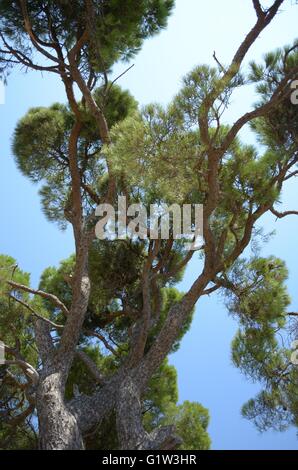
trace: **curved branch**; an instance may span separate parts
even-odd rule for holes
[[[290,215],[298,215],[298,211],[290,211],[280,212],[276,210],[273,208],[271,208],[270,211],[273,214],[278,218],[283,218]]]
[[[39,52],[43,55],[48,59],[59,64],[60,60],[56,57],[51,54],[42,47],[42,46],[47,47],[54,48],[55,44],[48,43],[39,39],[35,33],[33,32],[32,27],[27,8],[27,4],[26,0],[20,0],[21,8],[24,20],[25,29],[29,36],[32,43],[38,52]]]
[[[22,358],[20,356],[14,349],[6,345],[4,345],[5,350],[7,353],[12,355],[16,359],[12,360],[5,360],[5,364],[8,365],[16,365],[20,367],[23,371],[28,379],[32,382],[33,385],[37,385],[39,381],[39,375],[35,368],[30,364],[27,362]]]
[[[61,325],[55,323],[39,314],[28,304],[20,299],[19,299],[12,295],[9,295],[10,298],[18,303],[23,306],[30,311],[31,315],[32,316],[46,323],[56,329],[63,329],[64,327],[65,326]]]
[[[37,290],[30,288],[29,287],[18,283],[13,281],[7,281],[7,284],[17,290],[21,290],[32,294],[37,295],[48,300],[50,300],[66,317],[69,313],[69,311],[63,302],[56,296],[52,294],[45,292],[41,290]]]

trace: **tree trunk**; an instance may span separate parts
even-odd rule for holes
[[[53,373],[41,379],[38,387],[36,399],[37,399],[37,409],[39,425],[40,446],[40,450],[83,450],[84,446],[82,436],[76,418],[70,411],[64,401],[64,389],[59,372]]]
[[[176,435],[174,426],[164,426],[156,428],[150,433],[146,432],[143,426],[142,419],[142,411],[141,406],[140,391],[138,387],[131,377],[127,376],[123,381],[119,389],[119,393],[116,411],[117,421],[117,431],[121,449],[126,450],[174,450],[181,443],[181,439]]]

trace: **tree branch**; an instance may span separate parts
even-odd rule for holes
[[[265,12],[263,10],[259,0],[251,0],[253,1],[253,5],[256,12],[258,18],[261,19],[265,16]]]
[[[77,357],[85,364],[96,382],[101,383],[103,383],[105,379],[104,378],[100,372],[97,366],[93,360],[88,355],[88,354],[81,350],[77,350],[76,353]]]
[[[19,299],[12,295],[9,295],[10,298],[18,303],[23,306],[30,311],[31,315],[36,318],[46,323],[56,329],[63,329],[64,327],[65,326],[61,325],[55,323],[39,314],[28,304],[20,299]]]
[[[298,215],[298,211],[290,211],[280,212],[276,210],[272,207],[270,210],[270,212],[276,216],[278,219],[283,218],[290,215]]]
[[[37,290],[33,289],[21,284],[17,283],[13,281],[7,281],[7,284],[17,290],[21,290],[41,297],[51,301],[65,316],[69,316],[69,311],[62,301],[56,296],[52,294],[45,292],[41,290]]]
[[[33,385],[37,385],[39,381],[39,375],[35,368],[30,364],[23,359],[18,352],[6,345],[4,345],[5,351],[5,352],[14,356],[16,358],[13,360],[5,360],[5,364],[8,365],[16,365],[20,367],[23,371],[25,374],[33,384]]]
[[[36,36],[32,29],[32,27],[27,8],[27,4],[26,0],[20,0],[21,8],[24,20],[25,29],[28,34],[31,41],[34,46],[38,52],[39,52],[48,59],[59,64],[60,63],[59,59],[51,54],[42,47],[41,46],[52,48],[54,48],[56,44],[52,43],[48,43],[41,40]]]

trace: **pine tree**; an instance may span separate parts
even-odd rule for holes
[[[298,74],[297,42],[291,47],[267,55],[263,65],[252,64],[250,75],[241,70],[246,54],[259,36],[275,18],[284,0],[276,0],[266,9],[255,0],[256,23],[241,43],[229,66],[198,65],[185,77],[180,91],[168,106],[150,105],[140,110],[133,98],[110,81],[109,72],[116,61],[125,60],[137,52],[145,39],[164,27],[174,2],[168,0],[120,1],[104,2],[84,0],[71,4],[61,0],[42,2],[21,0],[0,3],[0,61],[2,74],[7,78],[15,63],[60,76],[65,89],[66,104],[57,103],[47,108],[33,108],[18,122],[13,139],[13,151],[19,170],[27,177],[40,183],[41,203],[46,216],[61,227],[72,225],[76,252],[56,269],[49,267],[42,275],[38,290],[31,287],[29,278],[10,257],[1,257],[1,338],[6,344],[6,362],[0,373],[4,377],[1,408],[7,422],[0,430],[4,448],[9,436],[9,419],[21,421],[14,447],[31,446],[37,429],[39,449],[77,449],[105,447],[128,449],[208,448],[208,411],[198,404],[177,404],[175,371],[167,364],[167,355],[178,348],[180,340],[190,326],[196,302],[203,296],[221,289],[228,294],[229,309],[239,318],[240,329],[233,343],[233,360],[244,372],[266,382],[265,394],[244,408],[244,415],[251,417],[262,407],[263,413],[278,411],[285,402],[291,421],[297,410],[292,387],[283,379],[290,355],[276,344],[275,329],[285,327],[289,300],[284,285],[286,269],[282,261],[277,258],[244,260],[240,256],[256,235],[256,225],[262,216],[270,211],[278,217],[287,216],[276,209],[285,182],[297,174],[297,110],[291,102],[291,82]],[[101,203],[116,204],[118,197],[126,195],[128,203],[142,203],[146,208],[155,203],[203,203],[204,240],[193,284],[187,292],[181,294],[175,286],[195,251],[188,251],[185,240],[173,237],[173,222],[168,240],[97,240],[95,236],[95,209]],[[261,102],[230,126],[222,124],[222,113],[229,105],[233,92],[249,82],[256,83]],[[261,149],[243,144],[237,135],[248,122],[263,144]],[[297,370],[290,366],[292,380]],[[25,429],[29,440],[19,434]]]

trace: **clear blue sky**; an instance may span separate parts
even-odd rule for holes
[[[255,395],[259,388],[258,384],[251,384],[232,366],[230,358],[230,344],[236,329],[236,324],[227,314],[219,298],[205,298],[198,303],[192,329],[185,337],[179,352],[171,357],[171,362],[178,368],[179,384],[179,400],[199,401],[210,410],[211,418],[210,432],[214,449],[298,449],[296,431],[292,429],[282,434],[270,432],[260,435],[252,425],[241,417],[240,408],[245,401]],[[250,0],[209,1],[197,0],[176,0],[176,8],[166,31],[145,43],[141,52],[134,60],[135,67],[119,81],[120,85],[130,90],[142,105],[153,101],[167,103],[178,90],[182,76],[199,63],[213,63],[212,55],[214,50],[222,63],[228,63],[240,41],[253,23],[254,16]],[[73,251],[72,232],[61,233],[56,227],[46,221],[41,211],[37,193],[38,189],[23,177],[16,168],[11,155],[11,138],[17,120],[32,106],[49,105],[55,101],[65,102],[64,90],[55,77],[36,73],[25,74],[19,69],[10,77],[6,93],[6,104],[0,106],[1,133],[0,146],[0,193],[1,215],[0,252],[14,256],[22,269],[32,273],[32,285],[36,287],[41,271],[49,265],[55,265]],[[298,299],[297,292],[298,267],[296,253],[298,221],[294,218],[276,222],[272,217],[266,217],[262,222],[267,233],[276,228],[277,234],[261,252],[267,255],[274,254],[286,260],[290,271],[289,290],[293,300],[293,308],[297,308]],[[261,36],[251,50],[248,60],[261,58],[263,53],[293,41],[297,34],[298,6],[291,6],[293,2],[287,0],[284,10]],[[227,116],[227,122],[231,122],[254,102],[253,90],[248,87],[234,97],[233,105]],[[297,193],[293,184],[285,190],[284,199],[287,208],[297,209]],[[196,275],[198,261],[194,260],[189,267],[180,288],[187,289]],[[242,134],[243,139],[250,143],[254,139],[246,129]],[[126,64],[120,64],[114,71],[115,77],[126,68]]]

